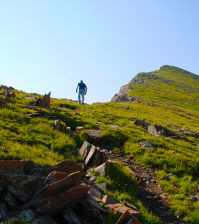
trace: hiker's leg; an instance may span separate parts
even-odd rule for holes
[[[78,92],[78,103],[81,104],[80,97],[81,93],[80,95],[80,92]]]
[[[84,104],[84,93],[82,93],[82,104]]]

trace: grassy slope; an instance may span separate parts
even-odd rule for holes
[[[131,155],[146,166],[156,169],[160,184],[170,196],[172,209],[185,220],[195,223],[199,223],[199,202],[191,202],[190,197],[196,194],[198,185],[199,163],[199,140],[193,137],[187,137],[189,141],[179,140],[168,138],[162,136],[158,137],[150,136],[145,129],[134,125],[132,121],[136,119],[144,119],[152,124],[159,124],[176,132],[176,127],[182,128],[199,133],[198,116],[199,78],[174,67],[167,67],[161,70],[152,72],[158,76],[154,79],[147,78],[142,72],[141,76],[147,79],[146,85],[132,85],[132,91],[131,95],[140,97],[143,101],[128,103],[98,103],[91,105],[79,105],[73,102],[66,102],[63,100],[52,99],[52,111],[41,110],[47,115],[52,117],[52,115],[60,119],[73,129],[77,126],[83,126],[87,129],[94,128],[102,128],[102,133],[101,142],[108,148],[122,151]],[[61,132],[53,128],[53,121],[47,118],[32,118],[27,114],[34,111],[24,106],[33,103],[29,100],[25,100],[25,96],[30,95],[22,92],[17,92],[17,98],[5,106],[0,108],[0,155],[2,159],[12,158],[13,159],[30,159],[41,164],[54,164],[62,159],[67,158],[76,160],[76,150],[81,144],[84,139],[84,135],[77,136],[72,132]],[[139,146],[139,141],[149,140],[155,147],[155,149],[145,149]],[[157,223],[156,219],[148,216],[146,223]],[[122,127],[116,130],[110,127],[109,124],[116,124]],[[127,196],[129,201],[131,196]]]

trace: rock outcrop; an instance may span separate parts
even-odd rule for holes
[[[50,98],[51,92],[49,92],[46,96],[46,94],[42,97],[44,98],[38,98],[36,102],[35,101],[35,106],[43,107],[49,109],[50,109]]]

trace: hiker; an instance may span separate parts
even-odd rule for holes
[[[76,90],[76,94],[78,91],[78,103],[80,104],[84,104],[84,95],[86,95],[87,91],[87,87],[85,83],[84,84],[82,79],[79,84],[78,82],[78,84]]]

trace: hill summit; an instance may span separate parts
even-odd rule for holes
[[[198,101],[199,93],[199,76],[183,69],[173,66],[168,65],[164,65],[157,70],[150,72],[146,72],[138,73],[128,84],[121,87],[119,92],[112,97],[111,102],[131,102],[131,101],[144,99],[151,100],[158,102],[171,103],[175,102],[177,105],[182,103],[188,106],[192,105],[196,102],[193,101]]]

